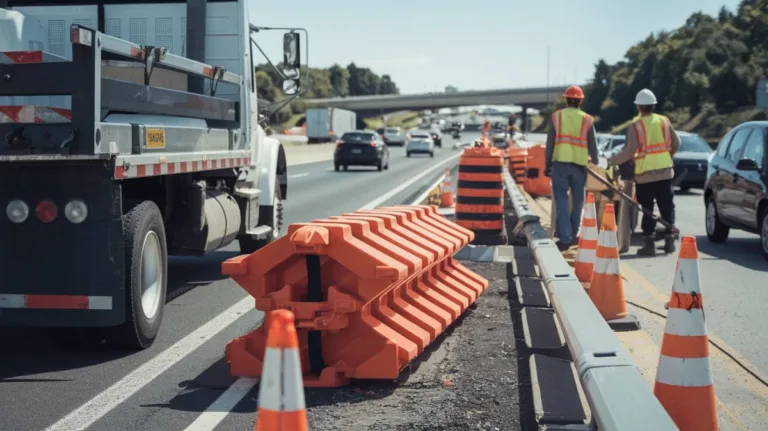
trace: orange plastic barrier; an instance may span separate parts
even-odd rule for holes
[[[256,308],[265,311],[284,308],[294,312],[298,331],[304,384],[310,387],[331,387],[343,385],[351,378],[368,379],[393,379],[471,305],[487,289],[488,281],[459,264],[451,256],[475,237],[473,233],[439,215],[435,206],[397,206],[355,212],[308,223],[290,225],[286,235],[253,254],[236,257],[223,263],[223,273],[230,276],[256,299]],[[227,345],[225,353],[233,376],[260,376],[266,341],[266,323],[247,335],[236,338]]]
[[[504,231],[503,180],[504,163],[501,150],[494,148],[466,148],[459,160],[457,199],[455,214],[456,223],[475,232],[475,238],[472,244],[491,245],[507,244],[507,238]]]
[[[508,169],[516,183],[522,185],[525,179],[527,172],[527,164],[528,152],[527,148],[515,147],[510,147],[508,150]]]
[[[526,166],[527,169],[523,185],[525,191],[534,196],[552,196],[551,179],[545,175],[546,163],[546,150],[544,145],[537,145],[528,148]]]

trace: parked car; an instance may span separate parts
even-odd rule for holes
[[[436,146],[439,148],[442,148],[442,137],[443,135],[441,131],[438,127],[434,127],[430,130],[430,134],[434,144]]]
[[[353,165],[362,166],[376,166],[379,171],[389,168],[390,155],[387,146],[383,141],[379,134],[374,130],[358,130],[345,133],[338,141],[334,154],[334,170],[339,171],[341,167],[346,171],[348,167]]]
[[[408,134],[408,139],[406,143],[406,156],[410,158],[412,153],[428,153],[430,157],[434,157],[434,152],[435,144],[430,132],[414,131]]]
[[[614,150],[625,145],[626,141],[626,137],[623,135],[608,135],[603,138],[602,146],[598,139],[598,147],[599,153],[604,154],[615,154]]]
[[[711,242],[720,243],[727,239],[730,229],[737,229],[759,234],[763,254],[768,260],[768,164],[766,158],[768,151],[767,135],[768,131],[768,121],[743,123],[728,132],[718,145],[716,151],[710,155],[704,189],[706,234]]]
[[[672,184],[679,186],[681,191],[685,192],[692,188],[703,189],[706,177],[708,161],[713,151],[707,142],[697,134],[680,131],[678,135],[680,139],[680,147],[677,153],[673,156],[675,176]]]
[[[386,127],[383,133],[383,139],[385,143],[389,146],[394,145],[400,146],[404,146],[406,138],[402,131],[401,127]]]

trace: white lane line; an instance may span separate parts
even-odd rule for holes
[[[186,428],[185,431],[195,431],[212,430],[222,422],[226,417],[236,406],[251,390],[258,382],[258,378],[239,378],[215,401]]]
[[[202,413],[200,414],[194,422],[187,427],[185,431],[213,431],[226,417],[237,404],[247,395],[249,391],[255,384],[254,379],[246,378],[239,378],[236,382],[231,385],[221,396]],[[385,201],[418,181],[430,173],[441,167],[446,163],[459,157],[461,152],[444,160],[422,173],[410,179],[399,186],[360,208],[362,210],[375,208]],[[254,416],[257,412],[253,412]]]
[[[174,365],[192,353],[203,344],[246,313],[254,309],[254,299],[249,296],[236,303],[226,310],[145,363],[99,394],[49,427],[44,431],[80,431],[86,429],[155,379]]]
[[[424,192],[413,200],[409,205],[418,205],[425,200],[426,200],[432,190],[442,183],[445,177],[444,175],[437,178],[433,183],[428,186]]]
[[[304,177],[309,175],[309,173],[298,173],[300,174],[296,174],[288,175],[288,177],[289,179],[298,178]]]
[[[460,157],[463,152],[459,152],[456,154],[451,156],[444,160],[437,163],[437,164],[404,182],[397,187],[393,189],[362,207],[360,210],[373,209],[381,205],[382,203],[396,195],[431,173],[438,169],[444,168],[445,164]]]

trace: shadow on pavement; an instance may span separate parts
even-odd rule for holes
[[[136,353],[135,351],[114,349],[102,343],[90,344],[86,346],[66,346],[63,341],[57,342],[63,330],[33,327],[1,327],[0,332],[0,345],[6,346],[0,358],[0,385],[4,382],[34,382],[59,381],[63,379],[23,378],[18,377],[82,368],[119,359]],[[221,272],[221,262],[239,254],[235,252],[217,251],[203,257],[170,257],[169,262],[168,289],[165,303],[169,304],[191,290],[226,278]]]
[[[750,238],[730,238],[724,243],[718,244],[710,242],[706,235],[696,235],[698,251],[708,256],[701,256],[700,260],[704,261],[709,260],[725,260],[742,267],[757,271],[768,272],[768,263],[763,255],[759,237],[755,236]]]

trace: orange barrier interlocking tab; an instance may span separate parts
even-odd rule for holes
[[[697,247],[695,237],[687,236],[682,239],[667,315],[656,379],[654,393],[681,431],[714,431],[719,429],[714,386],[709,355],[709,345],[703,303]]]
[[[526,192],[533,196],[542,196],[547,197],[552,196],[551,179],[545,175],[546,163],[546,150],[544,145],[535,145],[527,149],[526,174],[524,178],[523,187]]]
[[[369,379],[393,379],[471,305],[487,289],[488,281],[453,260],[452,255],[475,238],[473,233],[439,215],[435,206],[397,206],[355,212],[308,223],[291,225],[286,235],[251,255],[240,256],[224,262],[222,269],[256,299],[256,308],[261,310],[290,309],[296,316],[305,386],[341,386],[350,378]],[[235,339],[227,345],[226,354],[233,375],[251,377],[260,375],[266,340],[265,325],[246,335]]]
[[[254,427],[254,431],[307,431],[307,424],[304,395],[304,390],[301,377],[301,367],[299,357],[299,345],[292,312],[285,310],[277,310],[269,313],[268,331],[259,391],[259,404],[257,421]]]
[[[510,147],[508,150],[508,170],[513,177],[516,183],[522,185],[525,179],[527,171],[527,164],[528,152],[527,148],[515,147]]]
[[[620,267],[617,232],[615,216],[613,204],[609,203],[605,205],[597,244],[596,259],[590,283],[589,296],[593,303],[612,329],[619,331],[639,330],[640,326],[639,322],[635,317],[628,314],[623,286],[623,282],[620,272]]]
[[[504,164],[502,153],[498,148],[466,148],[459,160],[457,200],[455,218],[457,224],[471,230],[476,234],[473,244],[484,245],[498,245],[507,243],[507,237],[505,232],[503,198],[503,176]]]
[[[454,197],[452,188],[451,181],[450,169],[446,169],[445,176],[443,182],[443,191],[442,189],[440,208],[450,208],[454,206]]]
[[[591,281],[592,276],[596,259],[596,253],[598,245],[599,231],[598,233],[595,201],[593,193],[587,192],[581,226],[581,232],[579,237],[577,254],[575,260],[575,274],[580,282],[587,282]]]

